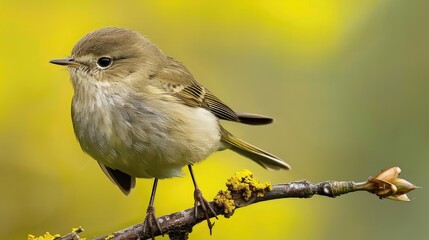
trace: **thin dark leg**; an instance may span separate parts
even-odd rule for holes
[[[158,178],[155,178],[153,184],[151,195],[150,199],[149,206],[153,206],[154,205],[154,201],[156,193],[156,191],[158,183]]]
[[[192,167],[192,165],[188,165],[188,167],[193,183],[195,188],[198,188],[198,186],[195,179]]]
[[[148,230],[150,233],[153,240],[155,239],[154,234],[155,230],[153,228],[153,224],[154,222],[156,226],[162,235],[163,235],[162,229],[159,224],[156,217],[155,213],[154,202],[158,180],[159,179],[155,178],[154,181],[150,199],[149,205],[146,212],[146,216],[143,227],[144,231]]]
[[[194,201],[195,199],[194,206],[194,210],[195,218],[197,218],[198,212],[198,205],[200,205],[204,214],[205,214],[210,232],[211,235],[212,233],[212,229],[214,225],[215,224],[212,224],[210,220],[209,211],[210,211],[212,215],[216,217],[216,219],[218,219],[215,212],[209,203],[202,195],[201,191],[198,186],[195,179],[192,167],[192,165],[188,165],[188,167],[194,186],[195,190],[194,191]]]

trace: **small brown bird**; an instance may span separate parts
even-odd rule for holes
[[[135,178],[155,178],[145,223],[153,235],[152,223],[162,231],[157,221],[153,205],[158,179],[181,176],[183,167],[188,166],[195,188],[195,215],[199,203],[202,207],[210,228],[209,211],[214,214],[213,210],[201,194],[192,171],[192,164],[202,161],[215,151],[230,149],[254,161],[266,169],[289,169],[289,165],[277,157],[239,139],[228,132],[219,123],[219,119],[254,125],[262,125],[271,123],[273,119],[265,116],[234,111],[196,81],[188,69],[180,62],[166,55],[156,46],[137,32],[122,28],[110,27],[93,31],[84,36],[74,47],[70,57],[49,61],[54,64],[67,66],[70,72],[74,93],[72,104],[72,120],[75,133],[83,150],[95,159],[109,179],[119,187],[122,192],[128,195],[135,185]]]

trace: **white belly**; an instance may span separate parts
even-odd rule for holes
[[[182,175],[181,168],[186,165],[196,163],[203,160],[219,148],[220,140],[219,126],[217,118],[206,109],[190,107],[174,101],[167,101],[165,96],[160,99],[149,99],[142,97],[131,102],[123,98],[128,96],[111,95],[100,91],[96,96],[90,99],[84,99],[75,95],[73,102],[73,123],[76,135],[84,151],[102,164],[121,171],[135,177],[148,178],[167,178]]]

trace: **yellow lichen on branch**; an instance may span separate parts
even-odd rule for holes
[[[250,199],[258,197],[263,197],[266,192],[272,190],[272,184],[269,182],[260,183],[259,180],[253,177],[253,173],[249,170],[245,169],[235,173],[232,177],[228,179],[226,185],[228,190],[223,190],[218,192],[213,201],[220,207],[224,208],[225,217],[229,218],[233,214],[236,207],[244,206]]]
[[[225,214],[223,215],[227,218],[229,218],[233,214],[236,207],[235,204],[234,200],[232,199],[231,192],[228,190],[222,190],[218,192],[218,193],[214,198],[214,202],[217,206],[222,207]]]
[[[86,240],[86,238],[80,238],[78,234],[79,233],[83,232],[85,230],[81,227],[77,227],[79,228],[73,228],[71,233],[65,234],[67,235],[62,236],[59,234],[57,234],[53,235],[48,232],[47,232],[42,236],[36,236],[29,234],[27,238],[27,240],[79,240]]]
[[[226,184],[229,190],[234,193],[241,193],[245,200],[247,201],[254,196],[259,197],[263,197],[265,192],[272,190],[272,185],[270,182],[260,183],[258,179],[253,178],[253,174],[249,169],[245,169],[238,172],[236,172],[234,176],[228,179]]]
[[[109,240],[115,237],[113,236],[115,235],[111,234],[107,236],[107,238],[106,236],[104,240]]]
[[[60,236],[62,235],[58,234],[53,235],[48,232],[47,232],[42,236],[37,236],[37,237],[33,235],[29,234],[27,238],[27,240],[53,240],[59,237],[62,237]]]

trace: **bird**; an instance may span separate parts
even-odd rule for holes
[[[273,122],[273,118],[263,115],[234,111],[204,86],[198,83],[190,71],[179,61],[165,54],[148,39],[136,31],[118,27],[107,27],[92,31],[81,38],[74,46],[69,57],[51,60],[50,63],[68,67],[74,93],[71,106],[73,129],[83,151],[96,160],[105,174],[124,194],[128,195],[136,184],[136,178],[145,178],[154,179],[151,195],[144,223],[146,229],[151,232],[153,238],[153,226],[163,233],[155,214],[154,202],[158,179],[172,178],[184,175],[181,168],[188,167],[194,186],[194,200],[195,218],[199,204],[205,216],[211,232],[212,225],[209,215],[217,216],[208,202],[203,196],[195,178],[192,165],[202,161],[215,152],[228,149],[252,160],[263,167],[270,170],[290,169],[289,165],[278,157],[246,142],[236,137],[219,124],[223,120],[251,125],[265,125]],[[234,92],[237,96],[244,89]]]

